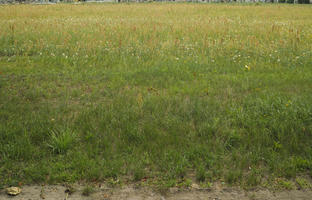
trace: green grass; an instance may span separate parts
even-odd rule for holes
[[[63,154],[64,154],[73,147],[75,141],[75,137],[74,133],[71,132],[71,130],[63,130],[59,131],[51,131],[50,141],[47,145],[51,148],[54,153]]]
[[[36,6],[32,5],[1,6],[0,15],[0,185],[14,185],[18,183],[45,183],[109,181],[113,183],[144,181],[148,184],[164,187],[181,186],[190,186],[193,178],[203,185],[209,185],[216,181],[224,181],[231,185],[254,186],[276,184],[275,178],[286,179],[280,185],[290,189],[297,176],[312,176],[312,10],[310,5],[261,5],[153,4],[63,5]],[[310,184],[297,179],[298,184],[304,187]]]
[[[83,196],[89,196],[96,191],[95,190],[92,186],[87,186],[83,188],[82,193]]]

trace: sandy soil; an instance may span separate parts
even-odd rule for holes
[[[82,194],[83,186],[75,186],[75,192],[69,195],[70,194],[65,193],[66,187],[62,186],[50,186],[23,186],[20,194],[16,196],[8,196],[3,189],[0,193],[0,200],[43,200],[41,199],[50,200],[125,200],[123,199],[132,200],[171,200],[175,199],[182,200],[312,200],[312,191],[297,190],[274,192],[266,190],[260,190],[248,191],[232,188],[225,188],[221,189],[215,188],[208,190],[193,189],[189,190],[180,190],[176,188],[171,188],[165,195],[147,188],[136,189],[131,186],[116,189],[101,187],[96,188],[95,192],[88,196],[83,196]]]

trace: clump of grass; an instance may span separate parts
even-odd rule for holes
[[[133,173],[133,177],[134,181],[138,181],[142,179],[143,177],[144,179],[145,173],[144,169],[143,169],[139,167],[140,168],[136,168]]]
[[[298,177],[295,181],[296,181],[296,185],[297,184],[299,189],[308,189],[312,188],[312,184],[306,179]]]
[[[205,167],[201,165],[202,166],[199,166],[196,172],[196,180],[200,182],[204,182],[206,179],[206,171]]]
[[[284,189],[289,190],[294,189],[295,186],[293,182],[289,180],[283,179],[277,179],[277,184],[278,182],[277,188],[280,189]]]
[[[50,147],[54,153],[60,154],[64,154],[70,149],[74,146],[75,140],[76,142],[77,136],[73,131],[67,128],[66,129],[54,130],[51,131],[49,140],[48,145],[48,147]]]
[[[82,195],[85,196],[90,196],[93,192],[94,194],[95,190],[94,187],[87,185],[89,186],[85,186],[82,191]]]
[[[261,178],[257,173],[251,172],[251,173],[246,176],[248,177],[245,177],[246,181],[246,187],[254,187],[260,184],[261,182]]]
[[[230,185],[232,185],[239,182],[242,177],[242,172],[239,170],[231,170],[226,174],[225,181]]]
[[[208,181],[206,182],[202,182],[200,183],[200,187],[204,189],[210,189],[213,185],[214,184]]]

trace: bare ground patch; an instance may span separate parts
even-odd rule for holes
[[[184,200],[234,200],[238,199],[241,200],[312,200],[312,190],[299,190],[281,191],[275,192],[263,189],[259,190],[247,191],[235,188],[223,188],[215,187],[210,190],[202,190],[190,189],[190,190],[174,188],[165,193],[161,193],[151,189],[152,188],[136,188],[132,186],[125,186],[121,188],[109,188],[101,186],[96,187],[88,196],[84,196],[83,193],[85,187],[81,186],[75,186],[75,191],[71,194],[66,193],[67,188],[64,186],[55,185],[41,186],[26,186],[22,187],[22,192],[17,196],[8,196],[3,189],[0,194],[0,200],[7,200],[11,199],[18,200],[72,200],[119,200],[123,199],[136,200],[141,200],[145,199],[152,200],[171,200],[175,199]]]

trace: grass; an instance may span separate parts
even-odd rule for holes
[[[72,130],[63,130],[59,131],[51,131],[50,142],[48,145],[52,150],[54,152],[59,154],[63,154],[65,153],[73,147],[75,140],[75,135],[70,131]]]
[[[129,181],[144,181],[148,184],[166,187],[191,185],[190,180],[195,179],[203,185],[209,185],[217,180],[231,185],[254,186],[275,184],[290,189],[295,181],[304,188],[311,183],[302,181],[297,177],[312,175],[312,11],[310,5],[293,5],[191,4],[152,4],[142,4],[22,5],[0,6],[0,173],[1,185],[15,185],[19,183],[68,183],[80,181],[95,182],[118,180],[118,184]],[[277,184],[275,179],[284,180]]]
[[[89,196],[93,193],[95,192],[93,187],[91,186],[87,186],[83,188],[82,195],[85,196]]]
[[[297,184],[299,189],[311,189],[312,187],[311,183],[309,183],[309,181],[303,178],[299,177],[297,178],[295,179],[297,180],[295,180]]]

